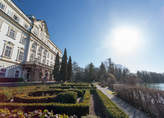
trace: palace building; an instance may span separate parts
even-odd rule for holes
[[[53,80],[52,73],[53,67],[55,63],[56,54],[59,53],[59,56],[62,57],[62,53],[60,49],[50,40],[50,36],[48,32],[47,23],[43,20],[39,20],[33,16],[28,16],[21,11],[12,1],[13,0],[0,0],[0,78],[22,78],[26,81],[41,81],[43,78],[47,80]]]

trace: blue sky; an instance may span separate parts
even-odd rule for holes
[[[164,72],[164,53],[163,55],[164,47],[164,0],[14,0],[19,7],[27,14],[31,14],[35,16],[39,19],[44,19],[47,23],[51,38],[60,49],[64,50],[64,48],[67,48],[68,54],[72,56],[73,60],[77,62],[80,66],[85,67],[88,63],[93,62],[97,67],[103,61],[110,57],[116,63],[121,64],[129,68],[133,73],[137,70],[143,70],[160,72]],[[116,53],[110,44],[113,39],[111,32],[114,29],[118,29],[121,27],[129,27],[135,29],[140,32],[142,45],[137,45],[137,49],[130,54],[124,54]],[[131,44],[127,43],[120,47],[126,47]],[[109,44],[108,47],[104,47],[104,43]]]

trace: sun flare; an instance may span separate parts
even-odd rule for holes
[[[113,30],[113,34],[112,32],[113,36],[112,45],[114,49],[118,52],[122,54],[127,54],[132,53],[139,47],[140,39],[140,34],[138,30],[137,29],[127,28],[121,28]]]

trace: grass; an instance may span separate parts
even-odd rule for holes
[[[106,90],[108,94],[113,95],[117,94],[116,93],[111,91],[112,90],[107,89],[109,90]]]

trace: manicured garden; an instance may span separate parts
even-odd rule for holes
[[[90,94],[90,88],[91,88],[90,84],[78,83],[80,84],[68,83],[65,83],[61,84],[56,84],[45,86],[47,85],[34,86],[16,87],[4,88],[0,88],[0,108],[3,109],[7,109],[11,112],[16,109],[20,110],[24,113],[34,112],[35,110],[39,110],[44,111],[45,109],[49,111],[53,112],[53,114],[66,114],[69,116],[75,115],[79,117],[82,116],[89,114]]]
[[[59,84],[43,85],[32,86],[10,87],[1,87],[0,90],[0,117],[4,116],[4,118],[9,118],[13,116],[11,115],[19,116],[22,118],[29,118],[27,117],[36,118],[41,118],[47,116],[52,116],[49,118],[68,118],[70,117],[75,118],[83,116],[87,116],[89,113],[91,101],[91,94],[94,98],[94,101],[95,105],[98,109],[99,110],[95,111],[97,116],[99,116],[102,118],[128,118],[128,116],[121,110],[110,100],[100,91],[95,88],[92,84],[84,83],[57,83]]]

